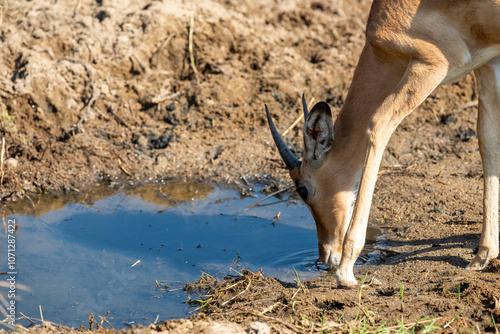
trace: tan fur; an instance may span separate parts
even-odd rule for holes
[[[478,78],[480,94],[479,129],[481,155],[485,169],[485,221],[478,254],[470,264],[470,269],[483,269],[492,258],[498,256],[498,178],[500,159],[500,0],[479,1],[453,0],[374,0],[367,25],[366,43],[359,60],[347,98],[333,127],[333,143],[318,167],[305,153],[303,163],[290,175],[297,185],[307,185],[310,195],[306,201],[315,219],[317,227],[320,258],[328,265],[339,266],[336,277],[341,285],[350,286],[357,284],[353,273],[353,266],[364,245],[367,222],[378,171],[383,152],[391,135],[400,122],[412,111],[439,85],[474,70]],[[352,217],[349,222],[349,210],[360,173],[361,177],[357,199]]]

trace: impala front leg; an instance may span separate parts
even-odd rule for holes
[[[404,75],[398,84],[388,96],[384,99],[382,104],[374,111],[368,131],[369,137],[360,187],[353,215],[344,240],[342,257],[339,269],[336,274],[338,284],[344,286],[355,286],[357,282],[353,273],[354,264],[362,250],[365,242],[367,225],[371,203],[379,168],[384,150],[393,132],[402,120],[415,108],[437,87],[447,74],[447,67],[443,61],[433,64],[415,59],[410,62]]]
[[[478,134],[480,151],[483,164],[484,175],[483,220],[482,234],[480,239],[478,252],[467,268],[473,270],[482,270],[488,265],[490,261],[498,256],[499,252],[498,206],[499,194],[500,144],[500,56],[481,67],[475,71],[479,90]]]

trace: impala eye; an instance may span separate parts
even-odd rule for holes
[[[297,192],[302,199],[302,200],[306,201],[308,196],[308,191],[306,187],[304,186],[300,186],[302,187],[297,188]]]

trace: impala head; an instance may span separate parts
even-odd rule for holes
[[[303,95],[302,100],[305,119],[303,131],[304,137],[304,149],[303,158],[301,162],[286,145],[276,129],[266,105],[266,111],[269,125],[274,141],[300,196],[310,209],[316,223],[319,253],[322,262],[329,266],[338,267],[341,257],[344,237],[348,227],[354,204],[359,180],[359,172],[349,164],[349,157],[336,157],[336,152],[341,155],[343,150],[337,150],[335,146],[331,110],[326,102],[318,102],[309,112]]]

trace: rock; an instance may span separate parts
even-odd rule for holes
[[[12,158],[9,158],[4,162],[6,166],[7,166],[11,169],[16,169],[18,165],[18,160],[14,158],[10,157]]]
[[[260,322],[252,322],[250,325],[249,334],[270,334],[271,332],[270,328],[267,324]]]
[[[370,282],[370,285],[377,286],[381,286],[383,285],[381,281],[376,278],[372,278]]]
[[[137,145],[137,148],[142,151],[147,149],[148,147],[148,139],[143,135],[139,133],[135,133],[132,137],[132,142]]]
[[[223,145],[219,145],[217,146],[212,148],[208,153],[208,158],[211,160],[215,160],[221,155],[225,148]]]
[[[158,156],[157,154],[155,161],[155,165],[160,168],[165,168],[167,166],[168,160],[167,156],[164,154],[159,154]]]

